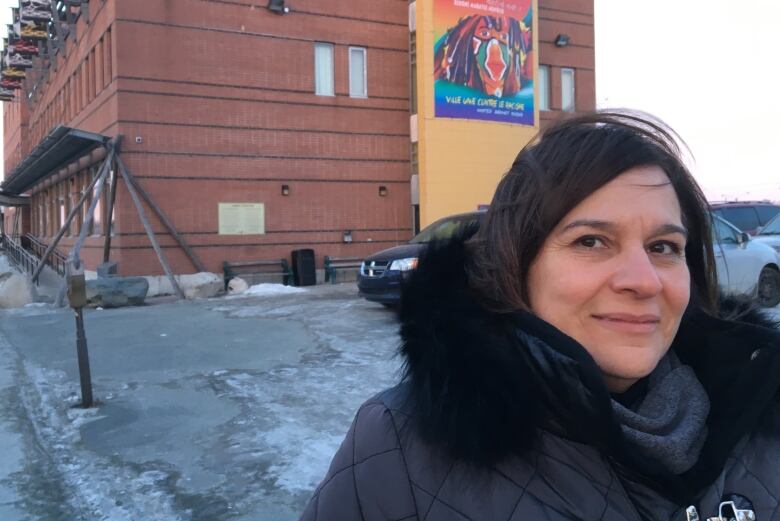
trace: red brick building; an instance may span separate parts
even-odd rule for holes
[[[415,226],[411,192],[409,4],[407,0],[296,0],[261,2],[241,0],[82,0],[67,33],[44,57],[37,57],[14,101],[4,103],[5,192],[32,197],[17,219],[12,208],[5,208],[4,233],[30,234],[48,244],[94,176],[105,153],[98,138],[122,136],[119,156],[168,217],[209,271],[219,272],[223,261],[288,258],[292,249],[314,248],[319,268],[324,255],[359,256],[408,240]],[[595,107],[593,0],[539,0],[539,61],[547,77],[547,110],[540,113],[544,123],[564,109],[587,110]],[[111,259],[118,261],[121,274],[154,274],[162,272],[124,184],[119,181],[113,216],[106,215],[111,190],[105,190],[81,256],[91,270],[103,260],[104,234],[112,218]],[[166,256],[177,273],[195,272],[195,268],[157,219],[149,217]],[[248,203],[253,216],[261,215],[261,229],[242,234],[241,214],[220,216],[220,203]],[[84,218],[82,211],[60,242],[59,251],[68,252]],[[91,133],[67,144],[55,130],[58,125]]]

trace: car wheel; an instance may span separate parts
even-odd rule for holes
[[[764,267],[760,274],[757,290],[759,304],[764,307],[774,307],[780,303],[780,271],[770,267]]]

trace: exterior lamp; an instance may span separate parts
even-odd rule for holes
[[[555,39],[554,42],[555,46],[559,47],[563,47],[567,46],[570,42],[570,37],[566,34],[558,34]]]
[[[281,195],[284,196],[289,196],[290,194],[290,186],[286,184],[282,184],[284,185],[281,185]]]
[[[290,8],[285,5],[285,0],[269,0],[267,7],[270,11],[274,12],[281,15],[286,14],[290,12]]]
[[[387,187],[382,185],[383,186],[379,186],[378,193],[380,197],[385,197],[388,195],[388,191]]]
[[[343,233],[343,242],[346,243],[352,243],[353,241],[352,234],[351,230],[345,230]]]

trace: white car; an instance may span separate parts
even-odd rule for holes
[[[780,253],[762,241],[755,240],[725,220],[713,215],[713,244],[719,283],[722,290],[727,293],[745,294],[757,297],[759,304],[766,307],[774,307],[780,303]]]
[[[780,255],[780,212],[775,217],[768,221],[764,227],[760,228],[758,234],[752,238],[771,247]]]

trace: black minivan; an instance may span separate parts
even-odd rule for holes
[[[400,289],[401,283],[416,266],[420,252],[429,241],[449,238],[469,226],[480,223],[486,211],[477,211],[445,217],[426,227],[406,244],[383,250],[372,255],[365,259],[361,265],[357,280],[359,295],[370,301],[381,303],[389,307],[396,305],[400,300]]]

